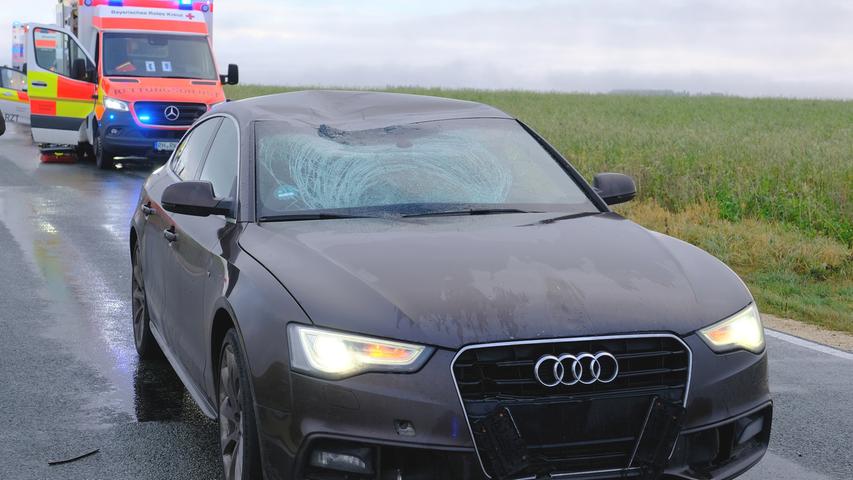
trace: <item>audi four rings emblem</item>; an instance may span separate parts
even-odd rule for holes
[[[570,354],[554,355],[544,355],[536,363],[534,367],[535,378],[543,385],[547,387],[555,387],[561,384],[571,386],[580,383],[586,385],[597,383],[609,383],[615,380],[619,372],[619,365],[617,360],[612,354],[603,351],[594,354],[585,352],[575,355]]]
[[[164,115],[166,119],[170,121],[174,121],[178,119],[180,115],[180,110],[175,105],[170,105],[164,109]]]

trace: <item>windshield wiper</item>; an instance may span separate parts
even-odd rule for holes
[[[579,218],[601,214],[603,212],[583,212],[572,214],[564,215],[552,218],[549,218],[538,221],[537,224],[550,224],[558,222],[564,220]]]
[[[299,221],[319,220],[338,219],[371,218],[375,218],[361,215],[353,215],[329,213],[296,213],[294,214],[287,214],[267,216],[263,216],[259,218],[259,222],[276,222]]]
[[[543,213],[539,211],[525,210],[513,208],[485,208],[483,209],[470,209],[460,210],[440,211],[402,215],[403,218],[409,218],[443,216],[485,215],[506,214],[529,213]]]

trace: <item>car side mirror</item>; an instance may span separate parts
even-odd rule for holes
[[[234,64],[228,64],[228,71],[227,75],[220,75],[220,79],[223,84],[233,85],[237,85],[239,82],[239,67]]]
[[[164,190],[161,201],[162,206],[167,211],[180,214],[205,217],[211,215],[230,215],[232,211],[232,201],[215,197],[212,183],[204,181],[186,181],[173,184]]]
[[[627,202],[635,198],[636,194],[636,186],[634,181],[630,176],[617,173],[600,173],[594,176],[593,187],[606,204],[613,205]]]

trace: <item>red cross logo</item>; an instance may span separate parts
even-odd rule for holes
[[[192,20],[196,17],[191,13],[187,14],[186,17],[190,20]]]

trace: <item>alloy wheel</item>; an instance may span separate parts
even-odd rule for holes
[[[243,452],[244,448],[243,423],[243,413],[240,398],[241,393],[238,367],[233,347],[229,343],[223,350],[220,366],[219,401],[220,445],[226,480],[241,480],[243,473]]]
[[[134,250],[134,256],[132,270],[132,302],[133,324],[134,339],[138,349],[143,342],[144,330],[146,327],[145,322],[147,310],[142,269],[138,262],[139,256],[139,246],[137,245]]]

